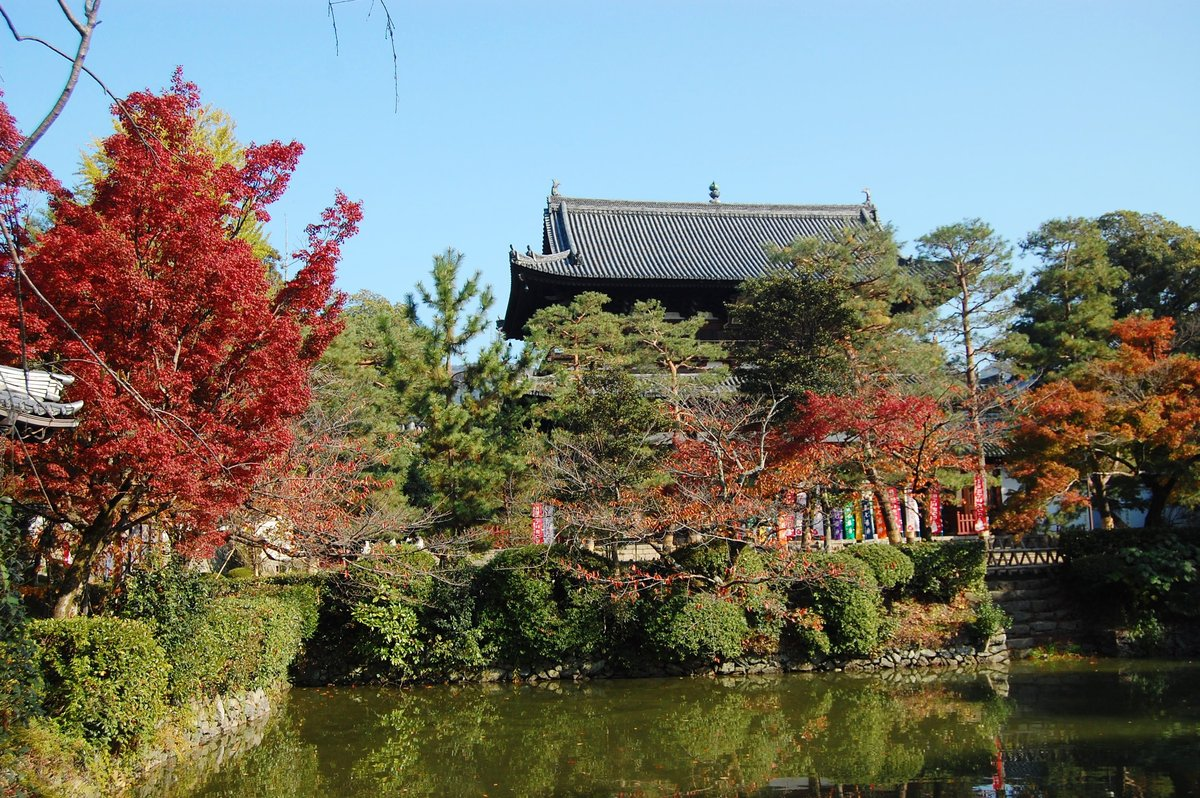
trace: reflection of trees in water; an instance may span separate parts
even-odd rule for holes
[[[315,798],[336,793],[323,783],[319,775],[317,747],[301,739],[299,718],[285,705],[268,719],[264,727],[255,725],[208,745],[160,773],[154,773],[144,786],[134,792],[141,798],[180,798],[195,796],[237,796],[241,798]],[[260,733],[261,742],[244,751],[242,742],[253,743]]]
[[[984,679],[946,678],[926,683],[889,684],[877,678],[821,675],[713,680],[685,679],[528,686],[496,685],[404,690],[294,691],[285,714],[268,732],[262,746],[210,780],[201,795],[500,796],[768,795],[768,782],[823,785],[822,796],[970,796],[972,786],[990,782],[997,735],[1003,740],[1010,777],[1024,784],[1027,795],[1094,796],[1098,783],[1121,797],[1198,794],[1196,756],[1197,724],[1179,715],[1155,735],[1110,737],[1094,723],[1097,713],[1046,717],[995,694]],[[1140,691],[1148,719],[1157,720],[1163,700],[1184,700],[1174,686],[1125,680],[1126,689]],[[1085,700],[1068,703],[1077,709],[1104,703],[1108,694],[1084,679]],[[1057,690],[1073,690],[1070,679],[1052,678]],[[1038,759],[1028,756],[1035,749],[1054,753]],[[1112,723],[1113,728],[1127,724],[1123,716]],[[1117,775],[1113,762],[1128,766]]]
[[[651,795],[704,790],[733,793],[757,789],[780,775],[803,776],[846,783],[896,783],[917,777],[926,765],[930,738],[986,764],[999,721],[950,687],[892,687],[875,680],[833,680],[823,677],[710,682],[693,680],[487,689],[431,690],[397,693],[375,719],[370,747],[352,768],[354,787],[381,795],[468,794],[572,795],[625,793]]]

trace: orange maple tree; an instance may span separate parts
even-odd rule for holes
[[[1072,511],[1091,506],[1105,528],[1118,524],[1122,508],[1145,509],[1145,526],[1161,525],[1171,504],[1195,505],[1200,488],[1200,359],[1173,351],[1174,320],[1134,316],[1115,322],[1111,330],[1117,344],[1109,357],[1092,361],[1076,373],[1038,388],[1025,397],[1011,440],[1010,472],[1025,486],[1006,511],[1003,519],[1015,529],[1030,529],[1046,518],[1051,503]]]

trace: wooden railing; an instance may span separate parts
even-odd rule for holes
[[[990,541],[988,552],[988,571],[1039,569],[1055,567],[1065,564],[1065,557],[1054,541],[1046,538],[1031,538],[1016,543],[1010,538],[997,538]]]

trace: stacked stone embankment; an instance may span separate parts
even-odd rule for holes
[[[1007,645],[1013,656],[1020,658],[1036,648],[1077,644],[1094,646],[1082,609],[1066,587],[1062,569],[1058,567],[1009,571],[1005,573],[988,573],[987,586],[993,602],[1005,610],[1012,620],[1007,633]]]
[[[655,678],[677,676],[737,676],[797,672],[841,671],[852,672],[882,672],[921,668],[960,669],[994,668],[1007,662],[1010,657],[1005,635],[1002,631],[979,646],[957,645],[941,649],[911,649],[886,651],[874,657],[853,659],[833,658],[818,660],[794,660],[784,656],[747,657],[715,663],[692,663],[627,667],[604,660],[566,663],[544,668],[494,668],[473,672],[448,674],[447,682],[529,682],[621,678]]]

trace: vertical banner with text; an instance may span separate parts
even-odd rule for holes
[[[987,504],[987,495],[985,479],[983,473],[976,473],[974,485],[974,529],[977,534],[986,535],[989,530]]]
[[[929,519],[930,535],[934,537],[943,535],[942,516],[941,489],[939,483],[934,482],[930,485],[929,492]]]

